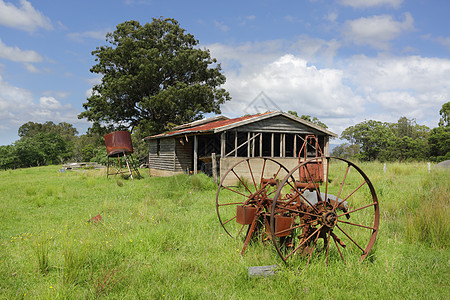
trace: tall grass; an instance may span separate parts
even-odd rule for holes
[[[428,174],[426,164],[389,164],[385,174],[381,163],[358,163],[368,175],[378,192],[381,218],[376,250],[370,258],[360,263],[357,256],[349,258],[345,264],[337,257],[330,259],[328,268],[320,259],[311,261],[307,269],[303,270],[304,261],[299,259],[290,265],[284,265],[271,246],[258,242],[250,244],[244,256],[239,255],[243,241],[229,238],[218,223],[215,207],[216,185],[205,175],[189,176],[183,175],[166,178],[150,178],[146,175],[140,180],[121,180],[122,186],[117,185],[117,178],[106,178],[105,172],[93,170],[78,172],[57,173],[59,166],[12,170],[0,173],[0,299],[95,299],[99,298],[126,299],[285,299],[306,298],[315,299],[408,298],[448,299],[450,253],[448,242],[449,172],[433,172]],[[247,267],[278,264],[280,272],[270,277],[248,277]],[[103,221],[95,223],[87,221],[100,213]]]

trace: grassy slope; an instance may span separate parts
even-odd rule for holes
[[[339,259],[331,260],[328,267],[314,260],[304,272],[296,265],[284,266],[273,250],[258,243],[250,246],[243,258],[238,254],[243,242],[227,238],[218,223],[214,205],[215,186],[208,178],[181,176],[169,178],[147,178],[133,181],[109,179],[100,171],[57,173],[58,166],[34,168],[0,172],[0,298],[11,299],[24,297],[45,299],[64,298],[148,298],[190,299],[312,298],[352,299],[369,298],[449,298],[450,259],[449,246],[449,172],[437,172],[427,173],[425,164],[390,164],[385,175],[381,164],[361,164],[362,169],[369,175],[378,193],[381,209],[380,233],[371,259],[359,264],[357,257],[344,264]],[[265,278],[248,278],[247,266],[280,264],[281,270],[276,276]],[[101,212],[103,223],[94,224],[85,222]]]

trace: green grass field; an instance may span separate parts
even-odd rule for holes
[[[344,264],[340,259],[331,259],[328,266],[318,260],[312,260],[306,270],[300,268],[301,263],[284,264],[273,249],[260,243],[251,243],[244,256],[239,255],[243,241],[229,238],[218,223],[215,205],[216,186],[211,179],[203,175],[191,176],[182,175],[168,178],[145,178],[135,181],[106,177],[104,171],[91,171],[58,173],[59,166],[0,171],[0,299],[78,299],[82,298],[135,299],[327,299],[450,299],[450,226],[449,215],[450,171],[433,171],[429,174],[425,163],[388,164],[386,174],[381,163],[358,164],[370,178],[376,190],[380,205],[380,231],[369,259],[360,263],[357,256]],[[278,274],[268,277],[249,277],[247,267],[273,265],[280,265]],[[86,221],[100,213],[103,221],[95,223]]]

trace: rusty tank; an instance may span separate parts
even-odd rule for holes
[[[106,148],[108,157],[120,155],[121,156],[125,154],[129,154],[133,153],[133,148],[131,139],[131,135],[129,131],[117,131],[104,135],[105,143]]]

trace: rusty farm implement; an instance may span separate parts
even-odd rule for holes
[[[297,166],[290,170],[272,158],[258,157],[244,159],[234,165],[222,176],[216,196],[216,206],[219,222],[229,236],[243,239],[241,254],[245,252],[250,242],[259,239],[266,245],[272,244],[276,251],[283,261],[287,262],[297,257],[305,257],[307,265],[313,257],[322,257],[327,264],[331,257],[344,260],[356,254],[362,260],[367,257],[375,242],[379,225],[379,206],[374,187],[365,173],[353,163],[345,159],[323,156],[314,136],[307,136],[298,156],[299,162]],[[306,149],[313,149],[313,158],[307,159],[312,153]]]

